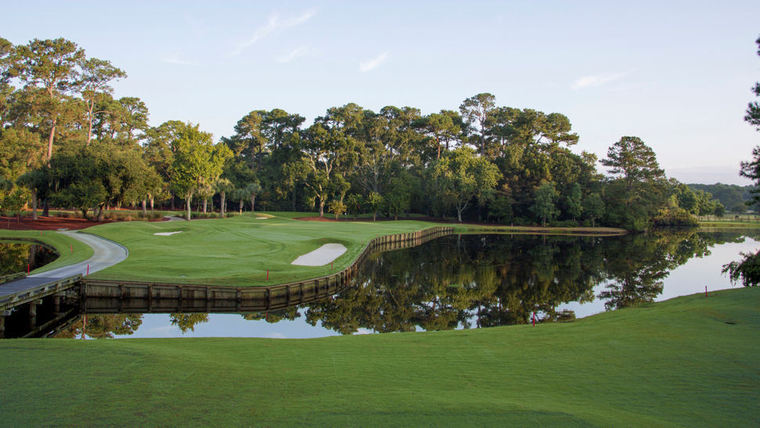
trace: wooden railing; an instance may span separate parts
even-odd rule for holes
[[[67,278],[52,280],[43,284],[21,291],[17,293],[4,296],[0,296],[0,311],[4,311],[19,305],[41,299],[41,298],[73,288],[81,281],[83,275],[76,275]]]
[[[24,278],[27,276],[26,273],[20,272],[16,273],[14,273],[1,276],[0,277],[0,284],[2,284]]]
[[[349,285],[364,260],[374,253],[417,246],[434,239],[453,233],[453,227],[434,227],[421,231],[381,236],[373,239],[364,247],[357,258],[346,268],[336,273],[321,277],[270,286],[251,286],[243,287],[194,284],[162,283],[137,281],[100,280],[86,278],[82,280],[81,294],[86,298],[86,311],[92,313],[113,312],[115,303],[119,312],[252,312],[279,309],[320,299],[334,294]]]

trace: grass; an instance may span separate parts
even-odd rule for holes
[[[322,276],[338,271],[350,265],[369,241],[376,236],[420,230],[436,225],[428,222],[414,221],[380,222],[308,222],[291,219],[305,213],[251,213],[226,219],[195,220],[190,222],[125,222],[104,224],[89,228],[85,231],[116,241],[128,248],[129,256],[124,262],[91,275],[93,278],[182,283],[199,283],[225,285],[271,285]],[[290,265],[294,259],[319,247],[326,243],[342,243],[348,250],[331,265],[312,267]],[[182,232],[169,236],[155,236],[155,232]],[[265,280],[269,269],[269,281]]]
[[[29,339],[0,341],[0,367],[5,385],[0,391],[3,425],[142,425],[371,426],[382,425],[407,426],[543,426],[609,425],[628,426],[752,426],[760,423],[760,363],[756,362],[760,344],[760,288],[731,290],[684,297],[642,307],[600,314],[570,323],[503,327],[475,330],[334,337],[303,340],[243,339],[137,339],[90,341]]]
[[[32,271],[31,274],[42,273],[60,267],[81,262],[88,259],[93,256],[93,251],[91,247],[77,240],[54,231],[10,230],[0,230],[0,239],[15,239],[32,240],[44,243],[54,248],[59,255],[57,259],[50,263]]]
[[[742,228],[746,229],[751,228],[760,228],[760,222],[724,221],[700,221],[699,223],[700,227],[705,228]]]

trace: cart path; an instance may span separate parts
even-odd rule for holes
[[[61,231],[58,232],[84,243],[93,249],[93,256],[82,262],[31,275],[25,278],[0,285],[0,296],[18,293],[45,283],[66,278],[80,274],[84,276],[87,272],[87,268],[89,264],[89,274],[102,270],[119,263],[127,258],[128,252],[126,248],[112,241],[94,235],[72,231]]]

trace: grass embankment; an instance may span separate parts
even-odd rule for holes
[[[32,240],[41,242],[55,249],[59,256],[56,260],[31,272],[31,274],[41,273],[64,266],[81,262],[88,259],[93,256],[93,251],[91,247],[77,240],[57,232],[53,231],[19,230],[0,230],[0,239],[13,239]]]
[[[689,296],[638,308],[605,313],[566,324],[503,327],[475,330],[334,337],[304,340],[241,339],[140,339],[91,341],[55,340],[0,340],[0,372],[4,373],[5,388],[0,389],[3,425],[20,426],[49,424],[76,425],[202,425],[429,426],[590,425],[647,426],[751,426],[760,423],[760,363],[756,362],[760,344],[760,289],[739,289]]]
[[[390,234],[416,231],[435,226],[434,223],[415,221],[377,222],[312,222],[295,220],[278,212],[265,219],[260,219],[261,213],[221,219],[167,222],[131,222],[111,223],[88,228],[87,232],[113,240],[127,247],[129,254],[127,260],[105,270],[92,274],[92,278],[181,283],[198,283],[228,285],[271,285],[317,277],[340,271],[351,264],[370,240],[375,237]],[[347,252],[334,261],[333,265],[314,267],[290,265],[297,257],[317,249],[325,243],[339,243],[346,246]],[[155,232],[182,232],[169,236],[155,236]],[[270,273],[268,282],[266,278],[268,269]]]
[[[731,221],[700,221],[699,224],[701,228],[717,228],[721,229],[732,228],[736,228],[751,229],[760,228],[760,222],[755,221],[751,222]]]

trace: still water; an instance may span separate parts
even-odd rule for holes
[[[48,247],[29,241],[20,241],[0,240],[0,276],[33,270],[51,262],[57,258],[55,251]]]
[[[611,237],[552,236],[503,234],[447,236],[413,248],[376,254],[368,258],[351,286],[324,300],[276,311],[241,314],[115,314],[77,316],[55,330],[56,337],[139,337],[243,337],[306,338],[344,334],[472,328],[529,323],[535,312],[537,322],[566,321],[600,312],[704,291],[705,285],[711,291],[733,287],[721,272],[721,266],[739,257],[739,253],[758,250],[760,237],[758,231],[702,232],[680,230]]]

